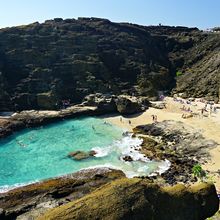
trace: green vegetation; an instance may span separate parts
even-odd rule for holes
[[[203,181],[203,178],[206,177],[206,173],[205,172],[202,168],[200,164],[197,164],[193,166],[192,171],[194,176],[198,178],[202,181]]]
[[[183,73],[181,71],[177,71],[176,74],[177,77],[181,76]]]

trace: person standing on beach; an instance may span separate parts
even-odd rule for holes
[[[131,121],[130,120],[128,121],[129,125],[131,125]]]
[[[157,123],[157,115],[151,115],[152,117],[153,123]]]
[[[153,115],[151,115],[153,123],[154,123],[155,119],[155,116]]]

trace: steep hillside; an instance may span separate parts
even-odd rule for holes
[[[207,34],[202,34],[203,37],[199,43],[185,53],[185,62],[183,68],[182,66],[183,75],[177,78],[177,86],[176,91],[184,93],[185,97],[192,96],[201,97],[205,96],[208,99],[213,99],[217,102],[219,100],[220,86],[220,33],[211,33]]]
[[[0,110],[43,109],[55,109],[62,99],[70,99],[72,103],[80,102],[85,95],[97,92],[118,94],[125,93],[155,97],[158,90],[172,90],[176,85],[176,73],[179,69],[185,73],[182,80],[178,81],[177,91],[184,91],[188,95],[206,95],[207,91],[211,97],[218,97],[218,86],[215,77],[210,76],[219,74],[218,63],[212,53],[218,54],[219,41],[219,35],[205,34],[195,28],[159,26],[152,26],[148,27],[124,23],[113,23],[106,19],[90,18],[69,19],[63,20],[58,18],[53,20],[49,20],[42,24],[34,23],[29,25],[2,29],[0,31]],[[211,84],[202,92],[190,84],[192,77],[196,78],[197,84],[206,85],[203,75],[207,75],[212,79]],[[191,77],[187,76],[190,68]],[[205,61],[207,67],[202,68]],[[204,74],[198,76],[200,70]],[[214,67],[212,62],[217,63]]]

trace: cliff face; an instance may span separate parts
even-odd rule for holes
[[[203,34],[201,39],[195,46],[184,53],[185,58],[185,62],[182,68],[184,74],[177,78],[177,82],[176,91],[181,92],[187,97],[189,96],[204,97],[204,96],[208,99],[213,99],[217,101],[219,100],[220,95],[220,33],[213,33],[211,34]]]
[[[208,75],[213,79],[211,84],[207,89],[212,97],[218,97],[218,88],[215,75],[219,74],[219,67],[215,60],[218,59],[219,35],[215,34],[205,34],[194,28],[160,26],[156,27],[147,27],[124,23],[113,23],[105,19],[91,18],[79,18],[78,20],[72,19],[56,19],[47,21],[43,24],[35,23],[29,25],[2,29],[0,31],[0,110],[31,109],[54,109],[61,99],[70,99],[72,103],[80,102],[85,95],[96,92],[120,94],[122,93],[146,95],[151,97],[156,96],[158,90],[170,90],[175,88],[176,82],[175,78],[177,69],[187,73],[183,84],[178,83],[177,91],[186,90],[187,95],[197,95],[197,89],[192,89],[190,82],[192,75],[197,79],[201,67],[206,62],[206,67],[202,71],[203,75]],[[189,68],[193,74],[187,77]],[[200,95],[206,95],[204,90]],[[209,66],[212,66],[211,74]],[[212,62],[216,63],[214,67]]]

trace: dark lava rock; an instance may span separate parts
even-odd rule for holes
[[[159,26],[151,26],[147,27],[128,23],[115,23],[105,19],[89,18],[78,18],[80,19],[51,20],[41,24],[37,22],[29,25],[0,29],[0,111],[32,109],[56,109],[61,106],[62,100],[69,99],[71,103],[80,103],[84,97],[92,93],[138,95],[149,97],[157,97],[157,91],[172,90],[176,84],[176,71],[182,71],[182,77],[177,77],[177,83],[176,92],[185,92],[187,96],[206,96],[212,99],[218,99],[218,89],[219,63],[218,52],[220,35],[213,33],[206,34],[195,28]]]
[[[125,114],[124,115],[137,113],[142,111],[142,109],[139,103],[134,101],[131,101],[131,100],[127,98],[122,96],[118,96],[116,102],[117,111],[121,114]]]
[[[130,162],[134,160],[133,159],[131,156],[124,156],[121,158],[125,161],[126,161]]]
[[[106,113],[115,113],[117,110],[116,106],[115,101],[116,96],[115,95],[111,95],[107,94],[95,93],[97,94],[91,94],[87,96],[83,99],[82,105],[87,106],[94,106],[96,107],[105,114]]]

